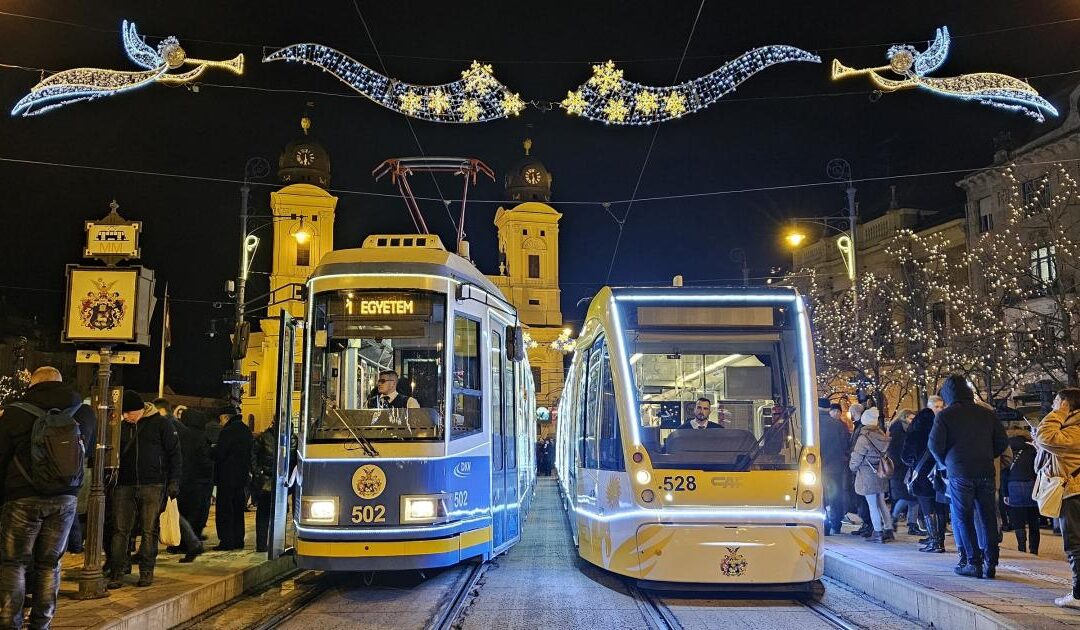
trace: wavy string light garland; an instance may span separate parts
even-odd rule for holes
[[[980,103],[1008,110],[1021,112],[1040,122],[1045,122],[1044,112],[1057,117],[1058,111],[1025,81],[1000,73],[976,73],[944,78],[933,78],[926,75],[940,68],[947,58],[951,41],[947,27],[937,28],[935,39],[924,52],[919,52],[911,45],[892,45],[885,54],[890,64],[882,66],[858,69],[847,67],[837,59],[833,59],[831,75],[833,80],[865,75],[869,77],[872,83],[883,92],[891,92],[913,88],[919,88],[941,95]],[[904,78],[898,80],[885,77],[879,73],[889,71]]]
[[[773,65],[796,61],[821,63],[820,57],[801,49],[785,45],[773,45],[753,49],[702,77],[673,86],[654,87],[628,81],[623,78],[623,72],[611,60],[593,67],[593,73],[587,82],[570,92],[560,104],[569,114],[618,125],[645,125],[670,120],[710,106],[755,74]]]
[[[168,37],[159,42],[157,50],[147,45],[136,29],[136,25],[125,20],[121,28],[122,42],[129,59],[145,71],[122,71],[94,68],[78,68],[61,71],[45,78],[32,88],[13,108],[11,115],[33,116],[69,104],[124,92],[157,82],[169,85],[179,85],[196,79],[210,68],[223,69],[238,75],[243,72],[244,54],[239,54],[232,59],[223,61],[205,60],[188,57],[176,37]],[[177,73],[168,73],[186,65],[196,66],[189,70]]]
[[[401,82],[386,76],[335,49],[319,44],[305,43],[284,47],[264,57],[263,62],[280,61],[297,62],[318,67],[330,73],[355,90],[378,104],[411,117],[432,122],[455,123],[470,123],[483,122],[518,115],[526,105],[517,93],[512,92],[494,77],[491,66],[474,61],[469,68],[461,73],[461,79],[441,85],[420,85]]]

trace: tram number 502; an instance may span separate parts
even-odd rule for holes
[[[665,476],[663,479],[663,491],[691,491],[696,490],[697,486],[695,477],[691,475],[689,476],[675,475],[677,476]]]
[[[362,506],[354,506],[352,509],[352,517],[351,519],[353,523],[364,523],[385,522],[385,507],[382,505],[366,505]]]

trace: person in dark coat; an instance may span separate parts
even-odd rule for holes
[[[152,401],[160,414],[166,417],[173,425],[177,432],[183,463],[180,490],[177,507],[179,515],[179,522],[181,537],[180,544],[166,549],[171,553],[185,553],[180,563],[190,563],[204,551],[203,546],[194,531],[187,514],[181,507],[186,490],[184,482],[191,474],[191,469],[197,465],[195,452],[198,448],[198,437],[185,425],[173,415],[173,407],[167,399],[159,398]]]
[[[1035,467],[1036,450],[1029,428],[1025,427],[1009,430],[1009,446],[1013,453],[1013,459],[1010,467],[1004,470],[1005,480],[1004,498],[1010,514],[1010,522],[1016,535],[1019,551],[1038,555],[1041,534],[1040,530],[1038,505],[1032,497],[1036,478]]]
[[[207,434],[208,425],[220,426],[200,410],[185,409],[179,419],[188,430],[186,440],[182,448],[184,455],[184,473],[178,505],[180,511],[188,520],[196,537],[201,541],[208,539],[203,533],[208,520],[214,483],[214,465],[210,450],[211,442]]]
[[[819,401],[819,427],[821,446],[821,464],[826,511],[827,515],[824,528],[825,536],[841,532],[842,522],[845,513],[844,480],[849,473],[848,466],[850,435],[845,424],[840,419],[843,410],[838,403],[830,403],[826,397]]]
[[[937,464],[926,445],[937,413],[945,406],[940,396],[928,396],[927,406],[917,412],[906,433],[901,451],[901,460],[907,468],[915,470],[910,491],[919,502],[920,510],[928,535],[922,542],[923,546],[920,551],[931,553],[944,553],[945,530],[948,516],[948,502],[939,501],[933,482]]]
[[[251,497],[256,506],[256,552],[267,552],[272,495],[277,472],[277,452],[278,440],[276,424],[272,424],[255,439],[251,457],[251,482],[250,487]]]
[[[894,420],[889,425],[888,432],[890,439],[888,453],[894,464],[894,473],[890,480],[890,496],[893,502],[892,514],[894,521],[906,510],[907,516],[908,534],[922,536],[928,533],[919,528],[919,505],[917,499],[907,490],[905,480],[909,467],[903,463],[902,454],[908,428],[915,414],[911,410],[902,409],[897,414]]]
[[[5,406],[0,412],[0,537],[0,628],[18,628],[22,625],[25,596],[28,590],[33,598],[29,624],[34,628],[48,628],[55,614],[60,581],[60,560],[67,542],[71,524],[75,519],[78,488],[51,495],[42,495],[29,480],[32,463],[31,447],[33,427],[38,417],[19,407]],[[46,411],[53,409],[72,409],[81,404],[81,397],[61,383],[59,370],[44,366],[31,375],[30,386],[19,401]],[[73,417],[82,426],[75,410]]]
[[[989,578],[995,578],[999,552],[995,479],[997,475],[994,460],[1004,452],[1008,445],[1005,431],[992,409],[975,403],[973,391],[962,376],[954,375],[947,378],[939,392],[947,407],[938,414],[928,440],[928,446],[934,457],[947,470],[953,532],[958,544],[963,544],[968,564],[955,570],[958,575],[980,578],[984,575]]]
[[[109,589],[121,588],[129,559],[127,553],[132,530],[137,521],[141,526],[141,543],[137,554],[140,574],[138,586],[150,586],[153,582],[159,539],[159,518],[164,506],[165,499],[178,497],[182,470],[182,460],[177,432],[174,425],[150,403],[144,403],[140,395],[132,390],[124,390],[122,403],[123,421],[121,425],[118,483],[112,490],[115,527],[111,542]]]
[[[215,481],[217,488],[217,505],[215,519],[219,540],[218,551],[236,550],[244,548],[245,528],[244,516],[246,505],[246,490],[249,480],[253,436],[249,427],[245,424],[241,415],[234,407],[227,406],[221,415],[229,418],[221,430],[217,443],[213,446],[212,453],[215,464]]]

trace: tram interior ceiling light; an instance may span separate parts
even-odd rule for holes
[[[122,43],[129,59],[144,71],[124,71],[96,68],[79,68],[64,70],[44,78],[25,96],[17,102],[11,112],[12,116],[33,116],[66,105],[121,93],[155,83],[174,86],[190,83],[209,69],[221,69],[239,75],[243,73],[244,57],[242,53],[229,60],[217,61],[188,57],[176,37],[167,37],[160,41],[156,49],[148,45],[136,29],[136,25],[125,20],[121,29]],[[195,66],[191,69],[170,73],[184,66]]]
[[[934,41],[922,53],[909,45],[895,44],[887,50],[886,57],[889,63],[882,66],[857,69],[846,66],[837,59],[833,60],[831,74],[833,80],[867,75],[875,87],[882,92],[892,92],[914,88],[940,95],[979,103],[1007,110],[1023,113],[1039,122],[1045,122],[1044,112],[1056,117],[1058,113],[1055,107],[1039,95],[1037,91],[1025,81],[1003,74],[986,72],[960,75],[956,77],[937,78],[926,75],[939,69],[947,58],[951,42],[948,27],[937,28]],[[883,72],[889,72],[902,78],[884,77]]]
[[[385,76],[343,53],[321,44],[304,43],[291,45],[275,51],[264,57],[263,62],[281,61],[294,62],[315,66],[331,74],[360,94],[385,107],[410,117],[431,122],[454,123],[475,123],[517,116],[526,106],[519,94],[512,92],[495,78],[491,66],[474,61],[468,69],[461,72],[461,79],[440,85],[421,85],[407,83]]]
[[[673,86],[649,86],[625,80],[622,71],[611,61],[593,66],[593,75],[575,90],[569,92],[560,105],[569,114],[617,125],[646,125],[674,119],[710,106],[755,74],[775,64],[794,62],[822,63],[820,57],[801,49],[785,45],[772,45],[753,49],[702,77]]]

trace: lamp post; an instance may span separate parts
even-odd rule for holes
[[[749,270],[747,256],[745,249],[738,247],[730,250],[729,257],[732,262],[739,264],[742,272],[743,286],[749,286]]]
[[[239,270],[236,286],[235,331],[233,355],[233,373],[230,378],[231,392],[231,401],[239,410],[242,399],[242,355],[235,349],[241,340],[244,323],[246,286],[252,260],[260,239],[248,232],[249,202],[251,186],[248,181],[265,177],[270,173],[270,163],[262,157],[251,157],[245,164],[243,184],[240,189],[241,195],[241,231],[242,237]]]

